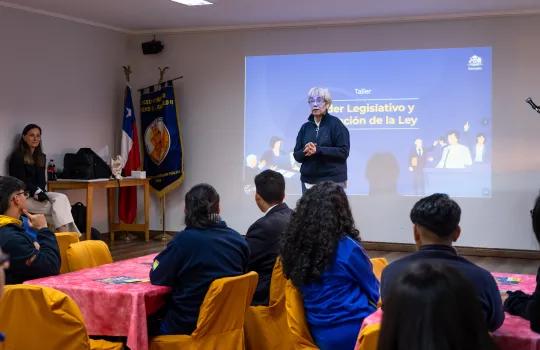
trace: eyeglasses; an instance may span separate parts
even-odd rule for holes
[[[14,196],[22,195],[26,198],[29,198],[29,192],[27,191],[22,191],[20,192],[15,194]]]
[[[325,102],[324,98],[320,97],[315,98],[311,97],[309,98],[308,99],[308,103],[311,104],[315,102],[320,103],[321,103]]]

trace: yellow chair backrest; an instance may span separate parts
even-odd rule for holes
[[[60,273],[64,273],[69,272],[69,268],[67,260],[67,250],[72,242],[73,243],[79,242],[79,233],[75,232],[57,232],[55,234],[59,248],[61,258],[61,262]]]
[[[315,344],[309,330],[305,315],[305,312],[303,302],[303,298],[299,290],[294,286],[290,280],[287,280],[285,291],[285,299],[287,319],[288,324],[293,340],[295,349],[319,349]]]
[[[280,258],[278,257],[274,266],[271,279],[269,301],[269,306],[250,306],[247,311],[244,326],[246,341],[246,346],[248,350],[269,350],[273,349],[286,350],[294,350],[294,343],[287,322],[287,317],[285,309],[285,292],[286,280],[284,276]]]
[[[86,268],[94,267],[113,262],[109,248],[105,242],[98,240],[88,240],[70,244],[70,245],[66,253],[69,269],[69,271],[77,271]]]
[[[380,330],[380,323],[375,323],[363,327],[360,332],[357,340],[357,344],[354,350],[377,350],[378,345],[378,341]]]
[[[208,290],[200,309],[197,326],[191,335],[165,335],[152,338],[150,344],[150,350],[164,350],[183,349],[194,350],[198,349],[211,350],[231,349],[240,350],[245,349],[243,325],[246,311],[250,304],[258,281],[258,274],[253,271],[240,276],[221,278],[213,281]]]
[[[388,264],[388,262],[386,258],[371,258],[370,260],[372,264],[373,272],[378,280],[380,281],[381,279],[382,272],[384,269]]]
[[[73,300],[63,292],[47,287],[28,285],[10,285],[5,288],[3,296],[0,301],[0,328],[5,334],[4,350],[59,350],[122,349],[122,344],[101,341],[94,343],[88,337],[80,310]]]

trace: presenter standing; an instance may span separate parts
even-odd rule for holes
[[[311,113],[308,117],[308,121],[303,124],[298,133],[293,155],[297,162],[302,164],[300,170],[303,193],[312,186],[323,181],[332,181],[346,188],[347,176],[347,159],[349,155],[350,145],[349,131],[341,121],[327,112],[332,102],[328,88],[312,87],[308,93],[308,102]]]

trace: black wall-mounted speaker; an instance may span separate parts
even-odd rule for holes
[[[159,53],[163,50],[164,46],[161,41],[152,40],[147,42],[142,43],[142,48],[143,54],[147,55],[150,54],[155,54]]]

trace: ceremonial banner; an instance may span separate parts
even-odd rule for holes
[[[151,186],[161,198],[182,183],[184,178],[183,167],[183,157],[182,142],[177,114],[174,92],[172,80],[157,86],[144,89],[141,93],[141,123],[144,148],[144,167]]]

